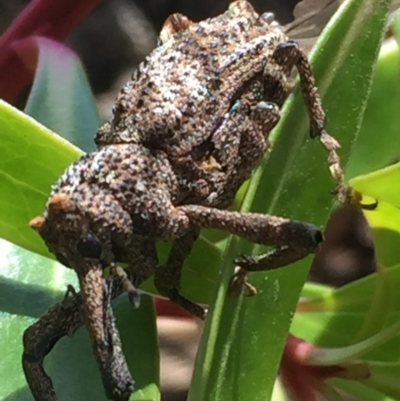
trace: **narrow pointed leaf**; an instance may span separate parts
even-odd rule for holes
[[[100,124],[100,118],[95,101],[81,63],[75,54],[65,45],[43,37],[31,37],[19,43],[17,50],[21,57],[36,52],[37,66],[33,83],[24,112],[33,117],[42,124],[51,130],[57,133],[81,149],[87,152],[95,149],[94,136]]]
[[[243,399],[264,400],[270,397],[278,369],[282,351],[292,316],[310,265],[310,257],[291,267],[265,273],[250,274],[250,280],[259,289],[256,297],[234,299],[227,297],[229,282],[233,269],[232,259],[241,251],[252,251],[248,245],[240,244],[234,239],[229,243],[222,266],[222,272],[202,339],[189,396],[189,401],[201,401]],[[369,95],[374,66],[379,49],[389,1],[348,0],[328,26],[313,52],[312,60],[317,83],[329,118],[328,130],[338,138],[342,145],[341,156],[345,165],[348,159],[352,144],[358,132]],[[327,220],[333,201],[329,192],[335,185],[327,170],[326,155],[319,144],[308,139],[308,123],[302,100],[296,90],[296,95],[285,109],[284,117],[274,136],[275,140],[271,155],[253,177],[242,207],[243,211],[251,210],[272,213],[293,218],[306,220],[322,226]]]

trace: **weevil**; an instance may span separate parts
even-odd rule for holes
[[[291,74],[294,66],[298,71],[313,138],[319,138],[329,153],[329,164],[335,178],[341,175],[337,154],[338,142],[325,131],[325,116],[307,57],[297,44],[287,38],[270,13],[258,14],[246,0],[231,2],[227,12],[196,24],[181,14],[170,15],[162,30],[158,46],[135,71],[132,78],[123,88],[115,104],[112,119],[100,128],[95,138],[97,149],[73,163],[53,186],[44,214],[33,219],[31,223],[60,262],[75,270],[79,278],[80,295],[70,289],[64,301],[52,308],[24,333],[23,367],[36,401],[55,401],[56,397],[51,381],[43,369],[43,359],[60,337],[73,332],[84,322],[89,332],[107,397],[114,400],[127,400],[135,386],[123,355],[109,300],[125,290],[132,291],[153,274],[158,292],[200,318],[206,317],[203,308],[180,295],[180,278],[183,265],[202,228],[217,228],[259,244],[274,246],[266,255],[240,257],[235,261],[239,268],[234,281],[234,293],[246,285],[245,272],[270,269],[288,265],[316,251],[323,238],[319,229],[312,224],[258,213],[243,213],[227,210],[240,186],[247,180],[269,147],[268,136],[279,120],[281,107],[292,89]],[[156,241],[173,241],[166,263],[159,267]],[[103,270],[110,265],[113,272],[107,280],[103,276]],[[117,263],[126,263],[126,270],[117,267]]]

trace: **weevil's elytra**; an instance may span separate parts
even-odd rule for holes
[[[117,98],[113,118],[99,129],[96,138],[98,149],[74,162],[53,186],[44,214],[32,220],[31,225],[42,237],[49,248],[61,262],[75,270],[79,278],[81,293],[68,297],[49,311],[25,332],[23,364],[28,382],[36,401],[56,401],[56,396],[51,381],[43,369],[43,359],[60,337],[73,332],[84,323],[88,329],[106,393],[113,400],[127,400],[133,389],[133,382],[123,355],[109,300],[123,291],[134,293],[134,289],[154,273],[157,290],[200,318],[205,316],[204,309],[180,295],[180,279],[182,267],[202,227],[218,228],[260,244],[273,246],[274,250],[264,255],[237,258],[239,269],[233,281],[233,291],[237,294],[246,283],[245,271],[264,270],[284,266],[315,252],[322,239],[321,232],[314,225],[269,215],[226,211],[238,189],[251,174],[268,148],[268,135],[280,119],[280,110],[291,89],[290,76],[294,66],[298,70],[313,137],[318,137],[329,152],[329,165],[335,178],[341,180],[342,175],[337,154],[338,143],[324,131],[325,116],[307,58],[295,42],[289,41],[269,13],[258,15],[246,0],[233,1],[224,14],[195,24],[179,13],[170,17],[161,31],[159,45],[138,68]],[[159,266],[155,243],[160,240],[174,242],[164,266]],[[103,268],[113,266],[111,278],[104,280]],[[126,263],[126,271],[115,267],[118,262]]]

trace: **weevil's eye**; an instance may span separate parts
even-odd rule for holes
[[[102,246],[92,234],[88,234],[87,236],[80,239],[77,244],[77,249],[78,251],[83,257],[99,259],[101,255],[102,251]]]

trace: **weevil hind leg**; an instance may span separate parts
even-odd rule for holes
[[[339,142],[325,131],[326,117],[316,85],[315,80],[310,64],[306,55],[296,42],[292,41],[287,41],[279,44],[273,53],[273,57],[279,65],[286,69],[286,74],[289,75],[292,68],[296,67],[300,77],[301,88],[310,121],[310,134],[312,138],[318,137],[328,152],[328,163],[331,174],[338,183],[337,190],[340,199],[347,190],[344,184],[344,174],[340,164],[340,159],[336,151],[340,148]]]
[[[320,97],[317,91],[314,77],[308,60],[306,54],[302,51],[297,43],[293,41],[287,41],[279,44],[276,48],[272,56],[280,67],[285,70],[285,74],[288,76],[295,65],[300,76],[301,86],[303,95],[309,116],[311,129],[311,136],[314,138],[321,135],[324,130],[326,117],[322,106]]]

